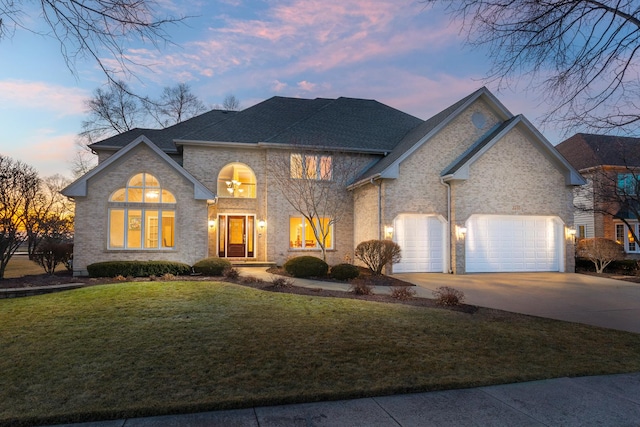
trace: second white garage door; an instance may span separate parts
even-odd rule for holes
[[[401,261],[393,266],[393,273],[420,272],[443,272],[445,267],[444,261],[445,247],[445,229],[446,225],[443,219],[435,215],[401,214],[394,221],[394,240],[401,248]]]
[[[561,262],[563,239],[563,228],[562,223],[558,217],[550,216],[516,216],[472,215],[466,223],[467,231],[465,241],[466,272],[496,272],[561,271]]]

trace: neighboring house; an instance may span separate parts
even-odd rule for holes
[[[62,191],[76,200],[74,274],[83,276],[89,263],[111,260],[171,260],[192,264],[205,257],[218,256],[237,262],[271,262],[280,264],[297,255],[321,255],[309,223],[296,212],[277,189],[270,167],[283,159],[290,163],[292,179],[313,179],[320,185],[330,177],[338,156],[353,156],[360,164],[349,187],[336,197],[348,197],[347,215],[333,225],[327,244],[327,262],[333,265],[353,256],[354,248],[360,241],[390,237],[402,247],[402,261],[392,267],[397,272],[574,271],[573,237],[567,232],[573,225],[573,186],[585,184],[581,176],[522,115],[514,116],[484,87],[425,121],[371,100],[345,98],[331,99],[303,99],[274,97],[240,112],[212,111],[164,130],[136,129],[91,145],[99,157],[99,165]],[[316,154],[299,154],[306,147],[316,148]],[[310,168],[300,175],[300,164]]]
[[[618,241],[623,245],[629,258],[640,258],[640,246],[634,238],[640,235],[640,228],[637,215],[639,210],[638,201],[640,197],[638,193],[640,165],[640,138],[622,137],[579,133],[558,144],[556,148],[587,180],[587,185],[575,190],[575,214],[574,221],[578,238],[602,237]]]

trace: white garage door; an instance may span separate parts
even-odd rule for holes
[[[466,272],[516,272],[539,271],[560,271],[563,238],[562,234],[563,228],[559,218],[551,216],[510,216],[472,215],[467,222],[466,247]]]
[[[444,230],[445,224],[437,216],[404,214],[398,216],[394,222],[394,240],[401,248],[401,261],[393,266],[393,272],[397,273],[406,272],[443,272],[444,266]]]

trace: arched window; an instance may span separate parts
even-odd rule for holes
[[[140,173],[133,176],[127,183],[126,187],[119,189],[112,193],[109,199],[109,235],[108,248],[113,249],[173,249],[175,234],[175,196],[169,191],[161,188],[159,181],[153,175],[146,173]]]
[[[256,198],[256,179],[253,170],[243,163],[235,162],[223,167],[218,176],[217,192],[218,197],[237,198]]]

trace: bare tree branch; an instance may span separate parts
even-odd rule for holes
[[[512,78],[527,80],[531,89],[543,94],[545,100],[551,102],[552,108],[544,120],[548,122],[560,122],[568,131],[585,126],[600,130],[623,130],[632,132],[640,127],[640,113],[636,101],[640,93],[637,62],[640,45],[640,4],[633,0],[463,0],[453,2],[442,0],[425,0],[427,4],[443,3],[453,16],[462,20],[463,29],[471,46],[488,46],[493,64],[488,76],[489,81],[497,81],[501,87],[509,86]]]
[[[71,0],[67,1],[53,0],[41,0],[35,4],[36,11],[26,2],[10,0],[0,0],[0,39],[12,35],[18,30],[26,30],[56,39],[60,44],[61,53],[70,71],[76,75],[76,64],[78,59],[89,59],[95,62],[111,83],[118,82],[118,73],[131,74],[130,67],[136,65],[126,53],[126,46],[135,41],[159,48],[161,44],[170,43],[170,38],[165,29],[170,25],[182,22],[186,17],[159,16],[161,8],[154,0]],[[41,33],[37,25],[43,21],[47,30]],[[33,18],[40,17],[41,21]]]

